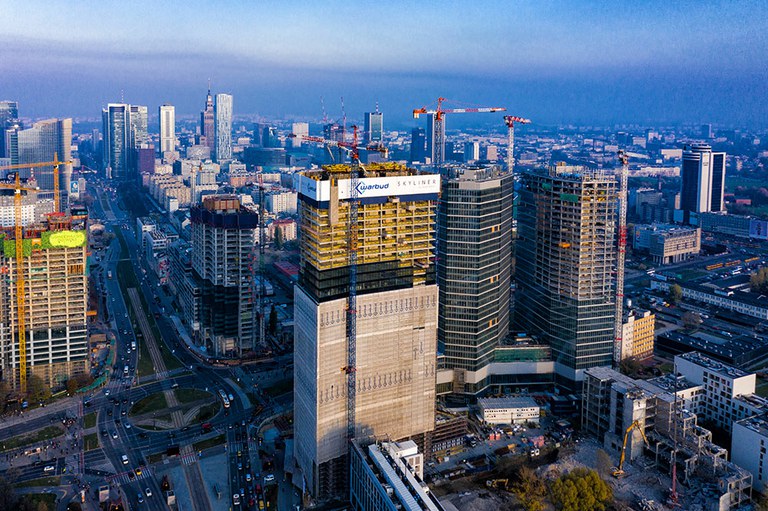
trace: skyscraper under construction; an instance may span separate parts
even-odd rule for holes
[[[616,182],[613,175],[580,167],[559,165],[544,170],[523,173],[518,214],[518,225],[515,320],[517,327],[551,345],[555,364],[556,382],[562,387],[574,390],[579,389],[585,369],[597,366],[609,366],[612,360],[614,336],[615,298],[613,273],[616,262]]]
[[[437,306],[438,297],[433,259],[435,206],[440,188],[440,176],[420,173],[396,164],[371,164],[361,174],[357,185],[358,215],[356,356],[355,437],[364,438],[414,439],[424,445],[434,424]],[[340,496],[347,485],[348,442],[347,433],[347,353],[346,314],[350,283],[349,258],[350,166],[335,165],[297,175],[296,183],[300,201],[301,267],[299,283],[295,290],[295,381],[294,400],[295,458],[308,490],[314,497]]]
[[[45,222],[28,225],[24,230],[22,267],[25,312],[24,319],[27,374],[39,376],[48,386],[58,386],[74,375],[88,371],[88,351],[86,325],[88,300],[86,216],[51,215]],[[17,266],[15,242],[11,231],[2,239],[3,249],[0,259],[0,359],[3,380],[18,386],[21,359],[18,335],[19,317],[17,306]]]

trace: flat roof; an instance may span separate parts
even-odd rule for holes
[[[537,408],[540,406],[532,397],[526,396],[507,396],[509,397],[493,398],[479,398],[477,401],[479,406],[484,409],[499,408]]]
[[[694,351],[676,356],[698,365],[704,367],[710,371],[729,378],[739,378],[753,374],[723,363]]]

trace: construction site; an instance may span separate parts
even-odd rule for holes
[[[699,416],[691,410],[693,400],[700,396],[701,386],[680,375],[676,376],[669,375],[651,380],[635,380],[608,368],[592,368],[587,371],[582,402],[582,430],[592,432],[610,455],[626,459],[635,464],[635,471],[620,466],[614,474],[618,479],[616,489],[650,493],[639,500],[645,500],[647,509],[664,509],[664,506],[706,511],[714,510],[721,511],[739,509],[748,504],[751,498],[752,474],[728,461],[728,453],[726,449],[713,443],[711,431],[699,425]],[[658,479],[658,484],[652,485],[633,480],[633,473],[643,480],[651,474]]]
[[[87,240],[87,215],[73,215],[61,212],[58,181],[58,166],[68,163],[56,160],[49,162],[0,167],[3,171],[42,167],[53,167],[54,185],[54,211],[42,217],[23,217],[23,207],[26,199],[37,194],[38,190],[20,182],[19,173],[14,174],[15,182],[0,184],[0,188],[13,192],[14,204],[14,222],[1,233],[3,248],[0,258],[0,365],[3,379],[24,394],[29,374],[37,376],[48,386],[57,387],[73,376],[88,371],[87,321],[88,313]]]

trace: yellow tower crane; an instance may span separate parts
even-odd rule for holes
[[[17,164],[4,166],[0,166],[0,170],[9,170],[30,169],[53,166],[54,206],[54,213],[60,213],[60,193],[59,170],[59,165],[65,165],[72,164],[73,160],[59,161],[57,153],[54,153],[54,160],[47,162],[30,163],[24,164]]]
[[[14,189],[15,227],[16,273],[16,284],[17,318],[18,331],[17,336],[19,348],[19,386],[22,393],[26,392],[27,374],[26,351],[26,321],[25,282],[23,268],[23,237],[22,214],[22,191],[36,194],[39,190],[21,186],[20,175],[16,171],[15,184],[0,183],[0,189]],[[0,166],[0,170],[24,169],[54,165],[54,188],[56,209],[58,213],[58,165],[72,162],[60,162],[55,154],[54,161],[40,163]]]

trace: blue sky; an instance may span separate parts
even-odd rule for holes
[[[768,1],[594,1],[466,2],[450,1],[306,2],[210,1],[158,2],[130,1],[33,2],[0,0],[0,98],[20,100],[22,113],[31,116],[97,116],[104,103],[119,100],[122,89],[126,102],[149,105],[151,110],[166,100],[176,105],[179,114],[194,114],[202,107],[207,81],[211,77],[214,91],[234,93],[236,112],[321,117],[320,95],[332,117],[339,116],[339,96],[344,96],[350,118],[373,107],[377,100],[389,120],[406,121],[412,108],[433,102],[438,95],[477,105],[501,106],[544,123],[653,122],[710,122],[729,125],[768,126]]]

